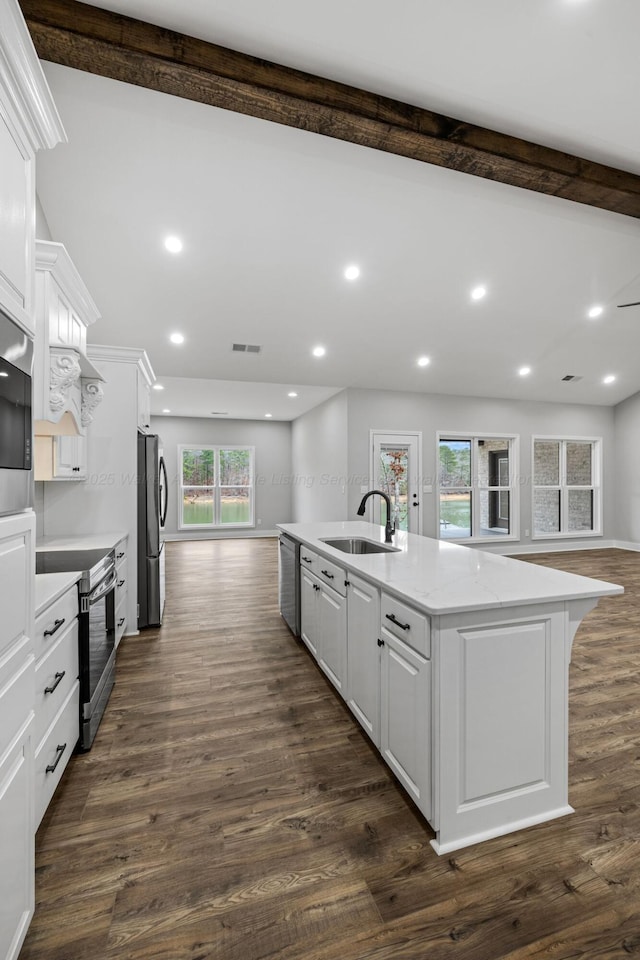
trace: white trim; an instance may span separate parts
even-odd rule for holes
[[[603,438],[595,436],[561,436],[532,434],[531,441],[531,536],[532,541],[598,537],[603,535],[603,492],[602,488],[603,474],[602,460]],[[535,533],[535,494],[538,489],[560,490],[560,531]],[[582,443],[591,445],[591,459],[592,481],[591,485],[566,485],[566,447],[567,443]],[[563,530],[562,526],[568,515],[569,490],[588,490],[593,492],[592,517],[592,529],[577,531]],[[545,442],[554,442],[559,444],[559,475],[558,484],[535,484],[535,445],[536,441]]]
[[[32,157],[40,149],[52,148],[58,143],[68,141],[26,23],[16,0],[4,0],[0,5],[0,91],[4,91],[11,108],[11,121],[14,131],[19,130],[23,147],[27,147]]]
[[[513,556],[521,554],[535,554],[571,552],[591,550],[612,549],[637,549],[640,553],[640,544],[633,546],[622,544],[615,540],[595,541],[572,543],[565,540],[560,541],[529,543],[518,542],[517,546],[513,547],[504,543],[495,544],[495,550],[489,550],[486,542],[481,544],[475,543],[469,546],[485,551],[507,556]]]
[[[136,365],[149,384],[154,384],[156,377],[145,350],[140,348],[133,348],[96,344],[87,344],[87,355],[91,360],[106,361],[114,361],[124,363],[131,363]]]
[[[176,486],[177,500],[177,527],[179,531],[217,531],[254,529],[256,525],[255,521],[256,495],[255,446],[247,444],[234,444],[190,443],[177,445],[177,475],[178,481]],[[212,450],[214,454],[214,483],[210,486],[213,492],[213,523],[183,524],[183,496],[182,492],[185,488],[182,471],[183,463],[182,453],[186,450]],[[221,490],[229,485],[221,485],[217,482],[219,474],[219,455],[221,450],[245,450],[250,452],[250,484],[233,485],[250,489],[250,517],[249,521],[230,524],[216,523],[216,515],[218,511]]]
[[[520,500],[519,491],[520,435],[515,433],[467,431],[452,430],[454,431],[437,430],[436,435],[435,468],[436,472],[435,482],[436,498],[436,529],[438,533],[437,540],[465,545],[516,542],[520,541]],[[475,536],[452,538],[439,536],[440,526],[440,442],[447,439],[471,441],[471,483],[470,487],[472,516],[479,516],[479,500],[481,490],[491,491],[499,488],[491,487],[479,487],[474,476],[475,456],[475,440],[507,440],[509,444],[509,484],[508,491],[510,495],[510,531],[503,536],[497,534],[493,536]]]
[[[62,291],[81,316],[84,325],[89,326],[102,317],[78,271],[63,244],[35,239],[35,245],[36,257],[35,261],[37,270],[51,274]]]
[[[393,440],[397,438],[400,444],[406,439],[417,441],[417,462],[415,466],[415,477],[409,479],[414,479],[417,486],[418,505],[417,514],[417,528],[414,532],[422,535],[423,527],[423,505],[422,482],[423,459],[422,440],[422,431],[416,431],[378,429],[370,428],[369,435],[369,487],[373,486],[376,469],[374,462],[374,453],[376,437],[384,436]],[[370,516],[372,516],[373,504],[370,500],[368,507]]]

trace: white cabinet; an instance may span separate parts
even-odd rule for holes
[[[103,377],[88,359],[86,353],[87,328],[99,318],[99,312],[63,244],[36,240],[36,325],[37,333],[34,363],[34,433],[38,436],[50,436],[59,434],[84,435],[93,417],[93,411],[102,398],[101,382]],[[77,473],[61,475],[74,479],[79,478]]]
[[[127,606],[129,567],[127,555],[127,538],[123,538],[115,547],[116,569],[115,608],[115,628],[116,632],[115,641],[117,648],[125,632],[127,623]]]
[[[72,583],[62,595],[38,612],[34,631],[36,657],[35,686],[35,823],[37,829],[79,738],[78,602],[77,583]]]
[[[347,671],[347,653],[346,635],[347,617],[344,570],[307,550],[301,550],[301,637],[323,670],[337,689],[345,696]]]
[[[349,572],[348,578],[347,624],[348,688],[348,705],[377,747],[380,743],[380,593],[378,588]]]
[[[87,476],[87,438],[83,435],[62,435],[50,437],[36,436],[34,445],[35,453],[35,463],[34,480],[39,481],[72,480],[85,480]]]
[[[142,367],[138,369],[137,378],[138,404],[138,428],[145,433],[149,433],[151,428],[151,382],[145,369]]]
[[[34,285],[35,155],[39,149],[52,147],[66,138],[17,0],[4,0],[0,5],[0,169],[3,173],[0,177],[0,306],[32,337],[35,332],[33,317]]]
[[[34,557],[35,517],[32,511],[0,519],[0,701],[0,846],[2,865],[0,872],[0,959],[15,960],[34,910],[33,724],[34,684],[33,621],[35,566]]]

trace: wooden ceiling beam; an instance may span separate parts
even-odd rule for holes
[[[640,176],[468,123],[395,100],[263,60],[74,0],[19,0],[40,59],[158,91],[518,187],[634,217],[640,217]]]

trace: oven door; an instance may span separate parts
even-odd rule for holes
[[[93,741],[114,681],[115,665],[115,594],[116,572],[113,568],[105,579],[83,600],[83,611],[80,618],[80,683],[82,716],[80,744],[82,749],[88,749]]]

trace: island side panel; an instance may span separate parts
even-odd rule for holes
[[[434,728],[436,768],[434,781],[437,816],[435,850],[442,853],[572,812],[568,802],[568,666],[566,653],[568,614],[564,603],[507,608],[439,617],[436,628],[436,712]]]

